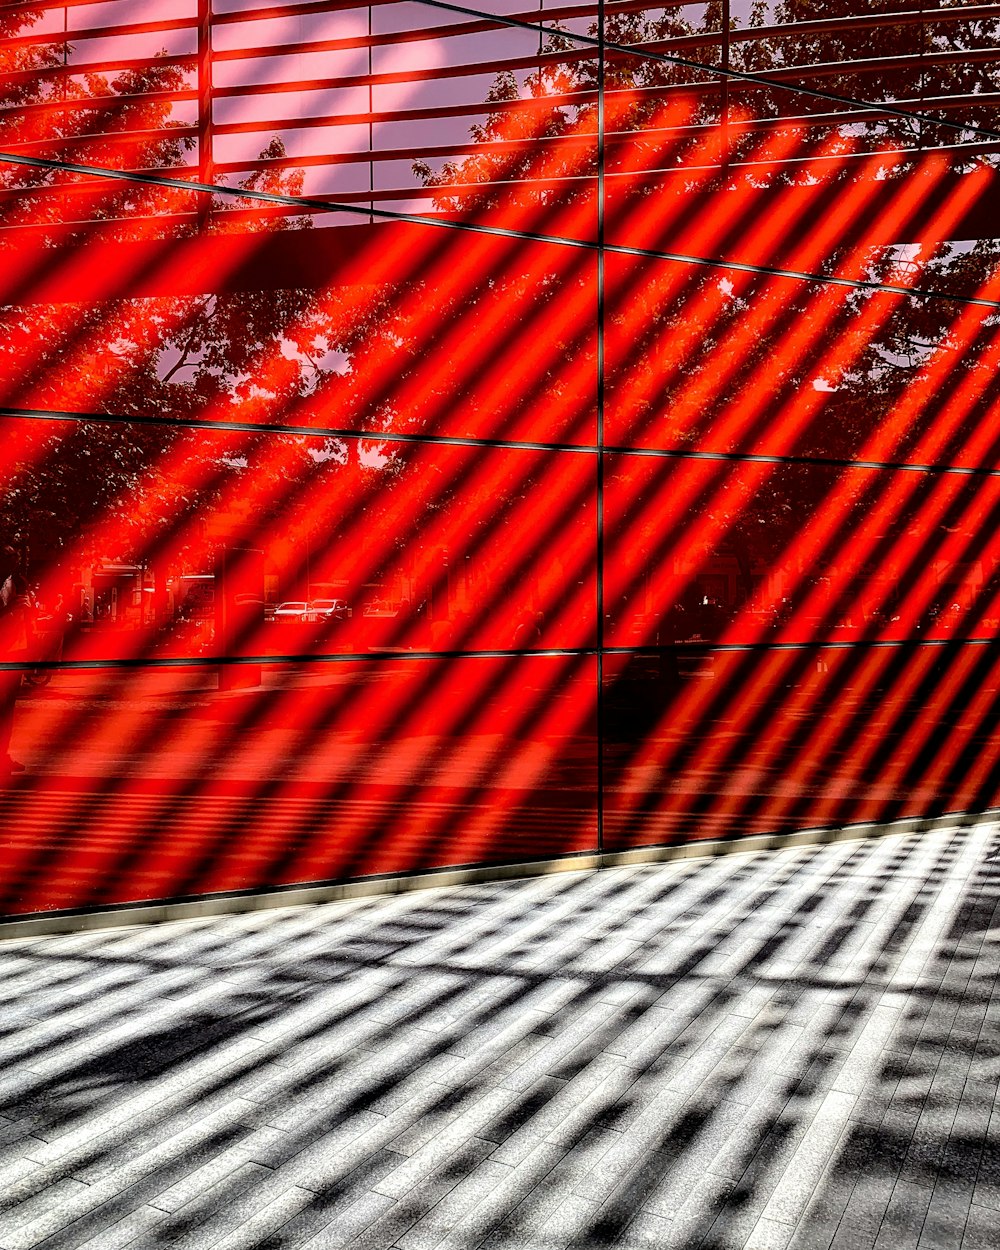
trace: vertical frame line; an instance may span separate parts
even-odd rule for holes
[[[197,50],[198,144],[199,180],[203,185],[214,182],[214,161],[212,123],[213,84],[212,47],[212,0],[198,0],[197,19]],[[199,230],[203,230],[208,224],[212,207],[212,195],[202,192],[195,192],[198,207],[197,212]]]
[[[926,75],[925,56],[927,48],[927,39],[925,5],[924,0],[920,0],[919,51],[919,61],[920,65],[919,78],[919,114],[917,124],[917,149],[922,151],[924,143],[924,112],[927,81]]]
[[[605,94],[605,0],[598,0],[598,67],[597,168],[597,235],[596,420],[597,467],[596,486],[596,598],[597,620],[596,642],[597,654],[596,728],[597,734],[597,850],[600,855],[604,849],[604,816],[605,794],[604,779],[605,719],[604,681],[605,618],[604,573],[605,406]]]
[[[722,142],[721,163],[723,170],[729,167],[729,143],[730,79],[729,75],[731,48],[731,0],[722,0],[721,19],[721,59],[723,72],[721,76],[721,103],[720,117]]]

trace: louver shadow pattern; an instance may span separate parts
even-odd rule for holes
[[[0,585],[0,910],[7,915],[223,892],[989,808],[1000,803],[1000,447],[997,430],[1000,287],[996,233],[1000,5],[873,3],[587,3],[523,11],[513,4],[111,0],[102,6],[44,1],[0,7]]]

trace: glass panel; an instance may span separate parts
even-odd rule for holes
[[[254,688],[220,691],[210,670],[173,668],[61,672],[44,688],[6,689],[4,721],[16,696],[11,755],[27,767],[0,791],[2,911],[13,913],[414,871],[443,865],[531,860],[593,848],[596,826],[594,709],[597,664],[593,657],[514,658],[266,666]]]
[[[704,64],[722,64],[721,6],[703,0],[655,5],[640,9],[634,5],[616,6],[613,1],[606,7],[606,38],[610,43],[642,48],[654,56],[672,56]],[[639,57],[629,57],[631,64],[642,64]]]
[[[861,290],[852,287],[621,256],[607,258],[606,416],[608,442],[616,445],[825,458],[993,467],[998,460],[990,413],[997,400],[997,275],[988,257],[967,253],[951,257],[956,265],[980,272],[982,305]],[[899,258],[882,275],[910,287],[936,270]]]
[[[1000,500],[997,152],[994,72],[1000,21],[957,2],[791,5],[769,0],[665,0],[660,4],[487,0],[478,15],[397,0],[213,0],[207,24],[196,0],[40,0],[0,15],[0,563],[9,611],[0,627],[0,802],[9,910],[63,907],[554,855],[595,845],[597,625],[598,482],[604,487],[605,724],[609,848],[995,804],[996,639],[1000,636]],[[598,475],[598,394],[608,455]]]
[[[484,19],[477,22],[418,5],[296,5],[286,13],[264,6],[218,11],[203,28],[192,0],[184,6],[73,5],[58,13],[28,8],[4,20],[0,82],[0,148],[21,157],[180,177],[260,194],[319,197],[359,209],[437,214],[517,229],[596,238],[596,61],[590,48],[576,45],[568,31],[540,45],[536,32]],[[7,167],[3,181],[8,189],[41,183],[60,190],[34,196],[45,220],[134,219],[151,211],[149,187],[114,195],[105,184],[96,196],[59,172]],[[171,228],[183,228],[194,211],[199,229],[253,227],[261,212],[259,199],[199,195],[195,204],[160,193]],[[403,135],[395,123],[417,122]]]
[[[605,637],[611,646],[914,639],[1000,636],[1000,478],[811,465],[678,460],[623,455],[610,461],[606,478]]]
[[[73,247],[71,255],[46,247],[16,247],[16,259],[0,280],[0,378],[0,403],[15,408],[277,424],[325,429],[592,443],[596,434],[596,257],[586,250],[404,224],[327,230],[297,230],[253,237],[122,244],[93,241]],[[303,286],[274,288],[275,274],[299,279]]]
[[[148,171],[171,177],[197,177],[200,163],[198,113],[198,47],[195,0],[173,4],[148,0],[132,3],[119,2],[58,6],[8,5],[0,22],[0,149],[30,159],[65,161],[104,168]],[[51,221],[71,215],[67,201],[71,198],[79,211],[103,215],[114,200],[107,185],[91,200],[77,191],[71,195],[71,178],[39,169],[6,167],[0,174],[0,189],[44,184],[61,187],[60,194],[32,197],[42,218]],[[130,195],[118,195],[118,210],[131,217],[138,213],[136,201],[146,199],[134,184]],[[0,198],[7,219],[19,199],[2,190]]]
[[[856,100],[868,101],[906,99],[918,90],[921,70],[918,60],[922,45],[920,22],[904,11],[908,5],[871,3],[863,6],[836,0],[817,6],[809,6],[804,13],[798,8],[803,20],[787,21],[787,10],[780,23],[755,36],[746,30],[741,45],[745,57],[752,57],[757,68],[789,85],[830,92]]]
[[[1000,664],[994,646],[931,646],[691,654],[687,658],[611,655],[605,660],[605,845],[607,849],[774,832],[988,808],[1000,800],[1000,744],[994,731],[1000,698]]]
[[[6,540],[16,546],[23,574],[34,587],[43,658],[74,660],[363,653],[373,649],[436,651],[593,647],[595,619],[596,463],[590,454],[344,440],[151,425],[20,421],[8,423],[20,446],[6,461]]]
[[[965,17],[963,11],[967,6],[961,1],[944,0],[927,11],[922,28],[923,71],[920,84],[920,112],[996,132],[996,102],[997,64],[1000,59],[1000,19],[988,13]],[[978,144],[995,168],[997,143],[971,131],[926,124],[921,127],[923,140],[926,145]]]
[[[687,64],[666,63],[629,54],[609,53],[607,104],[606,238],[610,245],[815,273],[878,279],[877,267],[898,262],[897,249],[932,251],[939,242],[994,235],[995,138],[940,126],[928,128],[908,117],[921,103],[904,92],[904,103],[879,110],[854,101],[896,97],[896,89],[918,92],[921,72],[904,52],[880,54],[877,47],[900,48],[919,38],[919,25],[902,13],[901,20],[820,15],[816,20],[776,29],[809,31],[795,45],[815,71],[808,88],[834,97],[824,99],[772,81],[796,78],[798,70],[782,69],[781,39],[758,29],[733,30],[731,65],[742,74],[767,74],[767,82],[717,75]],[[836,75],[855,42],[864,54],[857,63],[865,74]],[[864,76],[879,75],[878,91],[861,91]],[[823,71],[822,56],[837,49],[843,54]]]
[[[611,246],[664,252],[672,256],[716,260],[730,283],[745,284],[749,277],[726,267],[745,265],[834,277],[856,282],[881,282],[975,296],[984,276],[967,257],[977,240],[996,234],[989,207],[996,188],[996,174],[986,165],[967,171],[950,167],[936,155],[900,153],[858,159],[806,159],[794,178],[769,176],[766,169],[732,167],[723,181],[705,164],[692,173],[686,165],[653,175],[653,184],[644,173],[619,173],[612,160],[607,193],[608,239]],[[624,134],[623,145],[630,158],[643,151],[633,135]]]

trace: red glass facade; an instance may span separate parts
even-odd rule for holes
[[[1000,5],[792,0],[574,4],[204,0],[41,0],[0,6],[0,914],[11,915],[557,856],[989,807],[1000,802],[998,639],[1000,635],[997,180]]]

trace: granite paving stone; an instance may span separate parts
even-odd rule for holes
[[[63,1235],[50,1238],[45,1244],[47,1250],[120,1250],[154,1244],[158,1239],[157,1229],[167,1218],[165,1213],[149,1207],[138,1207],[123,1218],[113,1223],[105,1222],[95,1234],[81,1239],[75,1235],[72,1225],[66,1228]]]
[[[944,1250],[960,1243],[972,1204],[973,1186],[971,1182],[939,1176],[935,1182],[930,1202],[918,1245],[921,1250]]]
[[[859,841],[499,881],[223,916],[0,942],[5,1011],[0,1027],[0,1250],[562,1250],[994,1250],[1000,1210],[1000,826],[988,819]]]
[[[972,1203],[961,1242],[961,1250],[995,1250],[998,1225],[996,1211]]]
[[[913,1250],[918,1244],[932,1196],[932,1190],[928,1187],[897,1180],[887,1209],[875,1241],[875,1250]]]

